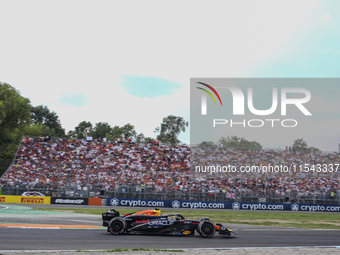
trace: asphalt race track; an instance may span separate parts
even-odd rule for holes
[[[213,238],[209,239],[204,239],[199,236],[189,237],[155,236],[128,235],[114,236],[104,230],[77,230],[69,229],[65,230],[59,229],[30,229],[0,228],[1,250],[75,250],[79,249],[86,250],[102,250],[120,248],[170,248],[174,249],[181,248],[220,248],[243,247],[280,247],[303,246],[338,246],[340,238],[340,231],[282,229],[272,228],[253,228],[244,226],[241,228],[235,229],[238,233],[238,237],[232,238],[227,238],[217,235]]]
[[[0,209],[0,221],[3,225],[0,229],[0,250],[106,250],[118,248],[162,248],[166,249],[191,248],[219,248],[254,247],[290,247],[313,246],[340,246],[340,230],[318,230],[286,228],[266,227],[230,224],[225,225],[237,232],[237,236],[233,238],[227,238],[223,236],[216,235],[212,238],[208,239],[203,238],[198,235],[185,237],[167,236],[158,236],[124,235],[114,236],[107,232],[105,228],[101,228],[101,218],[94,215],[89,215],[51,212],[51,213],[32,211],[25,206],[13,205],[4,205],[11,207],[7,209]],[[56,228],[54,229],[41,227],[33,224],[62,224],[62,226],[73,226],[69,229]],[[75,229],[76,225],[81,226],[88,226],[81,229]],[[23,227],[19,224],[30,224]],[[103,207],[104,212],[107,207]]]
[[[244,226],[238,228],[232,226],[238,233],[238,237],[232,238],[226,238],[218,235],[209,239],[204,239],[198,235],[193,237],[152,236],[132,235],[126,235],[114,236],[104,230],[45,229],[32,229],[4,228],[0,228],[1,250],[75,250],[79,249],[86,250],[102,250],[120,248],[170,248],[174,249],[181,248],[214,248],[247,247],[280,247],[303,246],[338,246],[340,238],[340,231],[312,230],[283,229],[273,228],[263,228]]]

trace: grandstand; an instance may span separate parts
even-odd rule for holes
[[[291,172],[287,173],[231,172],[224,172],[204,173],[195,171],[195,165],[232,165],[238,168],[242,166],[258,166],[265,165],[282,166],[308,164],[324,164],[339,163],[339,153],[314,153],[275,150],[261,150],[257,151],[238,149],[215,148],[209,147],[201,148],[196,146],[192,147],[185,145],[172,146],[153,143],[145,144],[137,144],[129,142],[99,142],[95,141],[34,138],[24,138],[22,141],[12,164],[1,178],[0,183],[4,194],[9,194],[19,195],[28,190],[35,190],[50,196],[77,197],[92,197],[98,195],[102,197],[138,198],[155,199],[170,199],[218,201],[267,202],[291,202],[339,204],[339,175],[340,169],[336,172]]]

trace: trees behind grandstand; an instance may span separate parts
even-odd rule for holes
[[[83,121],[79,123],[78,126],[75,127],[75,130],[70,130],[67,134],[70,138],[81,139],[85,139],[87,134],[88,133],[92,132],[93,127],[91,122],[90,122]]]
[[[130,123],[126,124],[121,127],[116,125],[112,128],[107,122],[102,122],[96,123],[94,127],[91,122],[81,121],[75,128],[75,130],[70,130],[67,135],[71,138],[80,139],[84,139],[89,136],[95,139],[102,138],[100,139],[106,138],[110,141],[113,141],[117,138],[125,137],[123,138],[127,139],[135,139],[138,143],[142,142],[146,142],[152,139],[149,137],[145,137],[143,133],[137,134],[136,129],[135,131],[135,126]]]
[[[313,147],[308,147],[308,145],[306,141],[305,142],[303,138],[298,139],[294,140],[293,144],[290,148],[290,150],[296,151],[313,152],[319,152],[321,151],[317,148]]]
[[[45,136],[50,134],[54,136],[60,137],[64,137],[65,135],[65,130],[63,129],[58,116],[54,111],[50,111],[47,106],[39,105],[41,106],[31,107],[31,117],[33,124],[27,132],[26,136],[27,135],[34,136]],[[33,132],[31,131],[35,131],[37,133],[42,132],[38,135],[30,134]]]
[[[185,132],[186,128],[190,124],[181,117],[177,116],[170,115],[164,118],[163,117],[163,122],[162,122],[160,127],[155,128],[155,133],[159,133],[159,135],[157,135],[157,139],[161,142],[165,144],[177,144],[181,142],[178,139],[178,137],[181,132]]]
[[[107,137],[112,134],[112,129],[110,125],[106,122],[98,122],[100,123],[96,123],[95,126],[92,131],[89,132],[89,136],[90,136],[97,139],[99,138],[103,139],[101,138]]]
[[[255,141],[249,141],[242,137],[243,138],[240,138],[236,136],[228,136],[227,138],[223,137],[222,136],[219,140],[219,143],[223,145],[224,148],[229,148],[248,149],[262,150],[262,145],[259,143]]]
[[[76,126],[74,130],[70,130],[67,134],[70,138],[77,139],[86,139],[86,136],[92,137],[94,139],[105,138],[109,141],[113,141],[117,138],[134,139],[138,143],[143,143],[148,142],[155,139],[149,137],[145,137],[143,133],[136,133],[135,126],[130,123],[125,124],[124,126],[120,126],[116,125],[112,127],[106,122],[102,122],[96,123],[94,127],[91,122],[83,121]],[[165,144],[177,144],[181,142],[178,140],[178,136],[182,131],[184,132],[188,126],[188,122],[181,117],[170,115],[164,118],[161,124],[161,128],[156,128],[155,132],[161,133],[156,137],[159,141]]]
[[[67,133],[70,138],[79,139],[86,139],[86,137],[93,137],[94,139],[98,139],[99,137],[103,138],[109,136],[113,134],[113,130],[111,126],[106,122],[97,122],[93,128],[92,122],[82,121],[75,128],[75,130],[71,130]]]
[[[31,122],[30,111],[31,107],[29,99],[21,96],[20,92],[10,85],[6,83],[0,83],[0,147],[0,158],[13,158],[15,152],[22,136],[25,130],[29,126],[30,120]]]
[[[292,150],[298,151],[302,151],[307,149],[308,147],[307,142],[305,142],[303,138],[299,139],[294,140],[293,145],[291,147]]]
[[[54,112],[50,111],[47,107],[42,105],[34,107],[30,104],[30,99],[21,96],[20,92],[10,85],[6,83],[0,83],[0,158],[5,159],[9,159],[13,158],[15,152],[20,142],[22,136],[45,136],[49,135],[61,137],[65,136],[65,132],[60,123],[58,115]]]
[[[51,136],[56,136],[55,130],[48,127],[48,126],[41,124],[32,124],[25,130],[24,134],[25,136],[36,137],[45,137],[50,135]]]
[[[222,143],[224,148],[229,148],[248,149],[252,149],[261,150],[263,146],[259,143],[255,141],[249,141],[244,138],[240,138],[236,136],[229,136],[226,138],[224,137],[220,138],[219,142],[221,145]],[[308,145],[306,141],[302,138],[295,140],[289,150],[297,151],[310,152],[320,152],[320,149],[313,147],[308,147]],[[210,142],[205,142],[201,144],[199,145],[201,146],[205,146]]]

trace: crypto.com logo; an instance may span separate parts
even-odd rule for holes
[[[118,206],[119,204],[119,199],[115,198],[113,198],[110,200],[110,204],[113,206]]]
[[[176,200],[175,199],[172,203],[172,207],[175,208],[180,208],[180,202]]]

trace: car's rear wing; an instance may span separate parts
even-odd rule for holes
[[[102,220],[105,221],[109,221],[113,218],[115,217],[119,217],[120,215],[120,213],[114,209],[112,209],[108,210],[106,213],[102,213]]]

